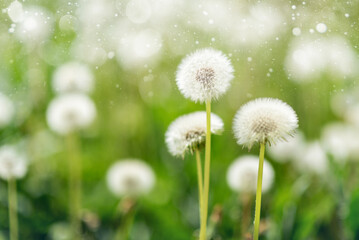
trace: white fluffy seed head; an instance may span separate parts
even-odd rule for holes
[[[24,156],[20,154],[14,146],[7,145],[0,147],[0,177],[5,180],[7,180],[11,178],[19,179],[25,176],[25,175],[27,171],[27,162]]]
[[[234,70],[229,59],[220,51],[212,49],[200,49],[183,59],[180,65],[179,65],[176,77],[176,81],[179,89],[184,96],[196,102],[198,101],[202,103],[206,101],[206,100],[217,99],[226,92],[230,85],[230,83],[233,78],[233,74]]]
[[[142,160],[134,159],[127,159],[116,162],[110,168],[107,173],[107,184],[110,191],[115,195],[119,197],[126,196],[137,196],[146,194],[150,192],[153,187],[155,183],[155,176],[151,167]]]
[[[47,121],[50,128],[54,131],[62,135],[64,135],[74,131],[83,129],[89,126],[94,120],[96,116],[96,110],[95,106],[93,102],[87,95],[78,93],[70,93],[68,94],[60,95],[51,102],[48,108],[47,113]]]
[[[94,77],[91,71],[87,65],[77,62],[69,62],[59,67],[55,72],[53,78],[53,87],[55,91],[59,93],[70,92],[81,92],[88,93],[92,91],[94,86]]]
[[[4,127],[10,123],[14,116],[15,110],[13,102],[6,96],[1,93],[0,94],[0,128]]]
[[[165,140],[170,153],[174,156],[184,156],[186,152],[191,152],[197,148],[201,148],[205,144],[206,132],[206,112],[202,111],[198,111],[193,113],[187,114],[180,117],[173,121],[169,127],[165,135]],[[216,134],[220,134],[223,130],[224,123],[221,118],[215,114],[211,113],[211,133]]]
[[[232,163],[228,169],[227,174],[227,182],[229,186],[232,190],[237,192],[252,193],[256,193],[259,161],[258,156],[246,155],[238,158]],[[273,184],[275,174],[273,169],[270,163],[264,160],[263,169],[262,192],[266,192],[270,189]]]
[[[249,102],[240,108],[236,114],[234,119],[233,126],[234,133],[238,144],[251,148],[255,142],[263,143],[267,142],[270,144],[274,144],[280,140],[285,140],[288,135],[293,135],[295,130],[298,126],[298,120],[295,111],[287,104],[278,99],[266,98],[260,98]]]

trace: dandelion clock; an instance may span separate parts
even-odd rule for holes
[[[200,240],[204,240],[206,239],[208,208],[209,182],[210,176],[211,132],[211,101],[216,100],[227,91],[233,78],[233,74],[234,70],[229,59],[220,51],[209,48],[197,50],[183,59],[178,68],[176,76],[176,82],[179,89],[183,96],[195,102],[206,103],[206,128],[204,178],[202,202],[201,221]]]
[[[27,161],[24,155],[19,152],[15,146],[5,145],[0,148],[0,177],[8,182],[8,195],[9,217],[10,235],[10,239],[18,239],[18,229],[17,204],[17,200],[16,179],[20,179],[24,177],[27,171]]]
[[[260,98],[249,102],[240,108],[236,114],[233,123],[233,130],[238,144],[245,146],[249,149],[256,143],[260,143],[260,151],[257,186],[254,228],[254,240],[258,240],[259,234],[259,229],[260,213],[262,188],[263,170],[265,147],[266,144],[273,145],[279,141],[284,140],[288,137],[293,135],[298,125],[298,120],[295,111],[287,104],[278,99],[266,98]]]

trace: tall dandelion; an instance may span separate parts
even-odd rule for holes
[[[206,240],[206,233],[208,210],[209,182],[210,178],[211,129],[211,100],[216,100],[227,91],[233,78],[233,74],[234,70],[229,59],[220,51],[212,49],[201,49],[184,58],[178,68],[176,79],[177,86],[183,95],[195,102],[206,103],[206,122],[207,128],[206,132],[205,157],[204,175],[203,194],[202,202],[200,240]]]
[[[180,157],[184,157],[186,153],[190,152],[191,153],[195,152],[196,158],[197,169],[198,185],[199,201],[200,211],[200,220],[202,216],[202,211],[203,184],[202,165],[201,161],[200,154],[201,149],[205,146],[206,134],[207,129],[206,126],[206,112],[200,111],[181,116],[172,122],[169,127],[165,135],[165,140],[170,153],[174,156]],[[212,113],[211,114],[211,133],[216,134],[222,133],[223,129],[223,122],[220,117]]]
[[[260,143],[260,149],[256,198],[254,229],[254,234],[253,239],[258,240],[259,234],[260,211],[261,207],[262,182],[263,176],[263,168],[265,148],[266,144],[272,145],[281,140],[285,140],[288,136],[292,136],[298,126],[298,120],[295,111],[287,104],[278,99],[266,98],[261,98],[249,102],[240,108],[236,114],[233,123],[234,134],[238,144],[245,146],[249,149],[256,143]]]
[[[87,128],[94,120],[96,116],[96,109],[94,104],[90,98],[86,95],[78,93],[67,93],[69,94],[60,95],[51,102],[47,110],[47,121],[50,128],[55,132],[66,137],[67,150],[69,154],[68,158],[69,162],[69,170],[70,174],[69,179],[69,188],[70,218],[73,237],[72,239],[81,239],[81,168],[81,158],[79,150],[79,141],[77,137],[78,131]]]
[[[10,240],[18,240],[18,229],[17,206],[17,199],[16,180],[24,177],[27,171],[27,162],[24,156],[20,154],[14,146],[6,145],[0,148],[0,177],[3,179],[8,181],[8,199],[10,231]]]

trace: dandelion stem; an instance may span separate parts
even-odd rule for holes
[[[10,232],[10,240],[17,240],[18,238],[18,227],[17,208],[17,198],[16,181],[14,178],[10,177],[8,181],[8,200],[9,212]]]
[[[206,135],[205,154],[205,159],[204,180],[204,188],[202,204],[202,208],[203,210],[201,222],[200,240],[206,240],[207,223],[208,209],[209,188],[210,176],[210,164],[211,142],[211,101],[207,99],[206,103],[207,123]]]
[[[254,229],[254,233],[253,240],[258,240],[259,236],[260,215],[261,207],[262,184],[263,172],[264,155],[265,151],[265,142],[262,142],[260,145],[260,154],[259,159],[258,176],[257,184],[256,199],[255,212]]]
[[[196,149],[196,157],[197,167],[198,185],[199,202],[200,212],[200,221],[201,221],[203,213],[203,206],[202,202],[203,200],[203,184],[202,167],[200,153],[198,149]]]
[[[81,206],[81,159],[79,155],[79,145],[78,140],[76,134],[69,134],[67,137],[67,146],[69,157],[68,155],[69,163],[69,211],[71,227],[71,231],[73,236],[72,239],[76,240],[81,239]]]

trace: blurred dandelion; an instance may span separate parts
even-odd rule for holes
[[[54,89],[57,93],[74,92],[80,92],[89,93],[93,90],[94,86],[94,77],[92,73],[88,67],[84,64],[77,62],[69,62],[59,67],[54,73],[52,85]]]
[[[147,194],[151,191],[155,183],[155,176],[151,167],[142,160],[134,159],[124,159],[113,164],[110,168],[107,173],[107,183],[108,187],[113,194],[119,197],[131,196],[135,197]]]
[[[49,105],[46,116],[49,127],[55,132],[66,137],[69,165],[69,198],[71,227],[73,239],[81,239],[81,221],[80,223],[81,215],[81,176],[82,168],[81,164],[80,143],[77,134],[80,130],[87,128],[94,120],[96,116],[96,108],[93,102],[87,95],[79,93],[69,93],[58,96]]]
[[[54,131],[61,135],[66,135],[73,132],[83,129],[87,128],[94,120],[96,116],[96,109],[94,104],[90,98],[86,95],[78,93],[69,93],[67,94],[61,95],[54,99],[49,105],[46,116],[49,127]]]
[[[233,123],[233,130],[238,144],[246,146],[250,149],[254,143],[260,143],[260,150],[258,175],[255,212],[254,231],[253,239],[258,240],[259,234],[260,213],[261,205],[263,170],[265,147],[266,143],[273,145],[280,140],[284,140],[289,136],[293,135],[295,130],[298,126],[298,120],[295,111],[287,104],[278,99],[264,98],[260,98],[249,102],[240,108],[236,114]]]
[[[258,169],[258,159],[256,156],[248,155],[244,155],[234,160],[234,161],[229,167],[227,173],[227,182],[229,186],[233,191],[238,192],[251,193],[255,194],[257,189]],[[273,168],[269,162],[264,159],[263,170],[263,179],[262,192],[265,193],[270,189],[273,184],[274,178],[274,172]]]
[[[23,20],[24,16],[23,7],[21,3],[19,1],[15,0],[9,6],[7,10],[7,12],[10,18],[14,23],[21,22]]]
[[[212,49],[201,49],[184,58],[178,68],[176,76],[176,82],[179,89],[186,99],[188,98],[195,102],[206,103],[206,124],[205,157],[204,179],[201,209],[201,219],[200,240],[206,240],[206,233],[208,210],[209,182],[210,176],[211,132],[211,100],[216,100],[227,91],[233,78],[233,74],[234,70],[229,59],[220,51]]]
[[[148,194],[151,191],[155,184],[155,175],[151,167],[143,161],[138,159],[124,159],[114,163],[109,169],[107,173],[107,186],[112,193],[118,197],[122,197],[122,200],[119,206],[122,216],[122,220],[120,225],[117,230],[116,239],[128,239],[128,235],[133,224],[134,212],[134,208],[138,197]]]
[[[27,161],[23,155],[19,153],[15,146],[5,145],[0,148],[0,177],[8,181],[8,203],[9,211],[10,233],[10,240],[18,240],[18,229],[17,206],[17,199],[16,180],[24,177],[27,171]]]

